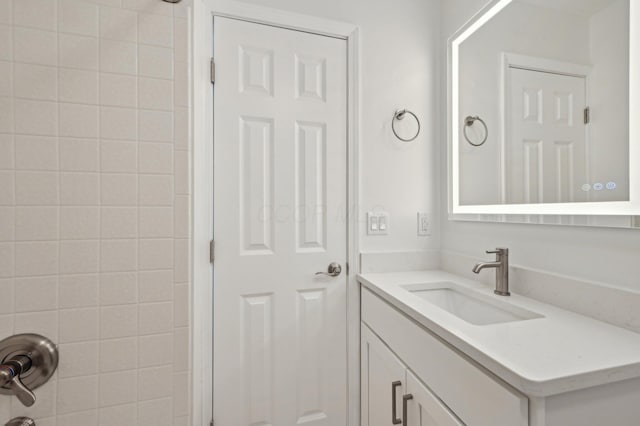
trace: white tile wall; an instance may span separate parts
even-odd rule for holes
[[[116,74],[100,73],[100,98],[103,105],[134,108],[136,107],[137,81],[135,76]]]
[[[16,62],[56,66],[58,53],[58,36],[55,32],[26,28],[15,26],[13,29],[13,58]]]
[[[24,407],[14,398],[0,395],[0,425],[17,415],[34,416],[39,426],[187,425],[189,421],[189,245],[190,213],[188,103],[188,25],[186,17],[189,0],[175,6],[158,0],[0,0],[0,213],[0,339],[14,333],[33,332],[48,336],[60,346],[60,367],[51,382],[36,390],[37,402],[33,407]]]

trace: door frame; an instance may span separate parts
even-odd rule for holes
[[[585,104],[589,107],[589,84],[592,71],[592,66],[564,61],[554,60],[547,58],[506,52],[502,52],[501,57],[500,94],[500,109],[499,113],[500,125],[500,147],[501,201],[504,205],[507,201],[507,158],[507,153],[510,128],[507,118],[507,113],[510,109],[510,100],[511,92],[509,82],[509,70],[513,68],[537,72],[561,75],[572,77],[583,78],[585,82]],[[585,165],[587,176],[590,176],[590,151],[589,147],[591,138],[590,126],[585,127],[585,140],[587,156]]]
[[[347,327],[347,425],[359,426],[360,408],[360,292],[356,274],[360,270],[358,228],[359,194],[360,81],[359,60],[359,29],[353,24],[228,0],[194,0],[191,17],[192,75],[192,99],[193,151],[191,160],[193,173],[193,226],[192,251],[191,332],[191,426],[207,426],[213,414],[213,265],[209,260],[210,242],[213,237],[213,92],[210,79],[211,60],[213,52],[213,17],[219,16],[343,39],[347,44],[347,99],[347,192],[348,196],[347,229],[347,270],[348,278],[346,323]]]

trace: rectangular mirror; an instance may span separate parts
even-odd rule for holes
[[[579,224],[616,222],[614,226],[634,226],[631,216],[640,215],[640,126],[633,121],[640,111],[640,4],[629,0],[502,0],[492,2],[450,40],[449,98],[450,210],[453,215],[482,215],[507,221],[546,222],[541,217],[552,215],[551,223],[576,223],[556,216],[583,216]],[[585,216],[625,216],[629,219],[593,220]]]

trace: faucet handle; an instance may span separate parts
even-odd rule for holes
[[[45,337],[34,334],[19,334],[0,341],[0,394],[16,396],[21,403],[28,407],[35,403],[36,398],[32,390],[42,386],[54,373],[58,364],[58,352],[55,344]]]
[[[36,400],[34,393],[22,382],[21,375],[31,369],[32,365],[32,359],[27,355],[17,355],[4,361],[0,368],[2,375],[0,381],[3,389],[7,389],[19,399],[22,404],[28,407],[32,406]]]
[[[489,250],[485,252],[488,254],[493,254],[502,255],[508,253],[509,249],[507,248],[497,248],[494,250]]]
[[[15,394],[18,399],[24,406],[29,407],[33,405],[36,401],[36,397],[34,393],[23,383],[19,375],[18,375],[9,383],[7,387]]]

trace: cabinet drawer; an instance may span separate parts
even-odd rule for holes
[[[365,288],[362,289],[362,319],[397,355],[465,424],[473,426],[528,426],[528,401],[526,397],[473,364],[462,355],[415,322]]]

